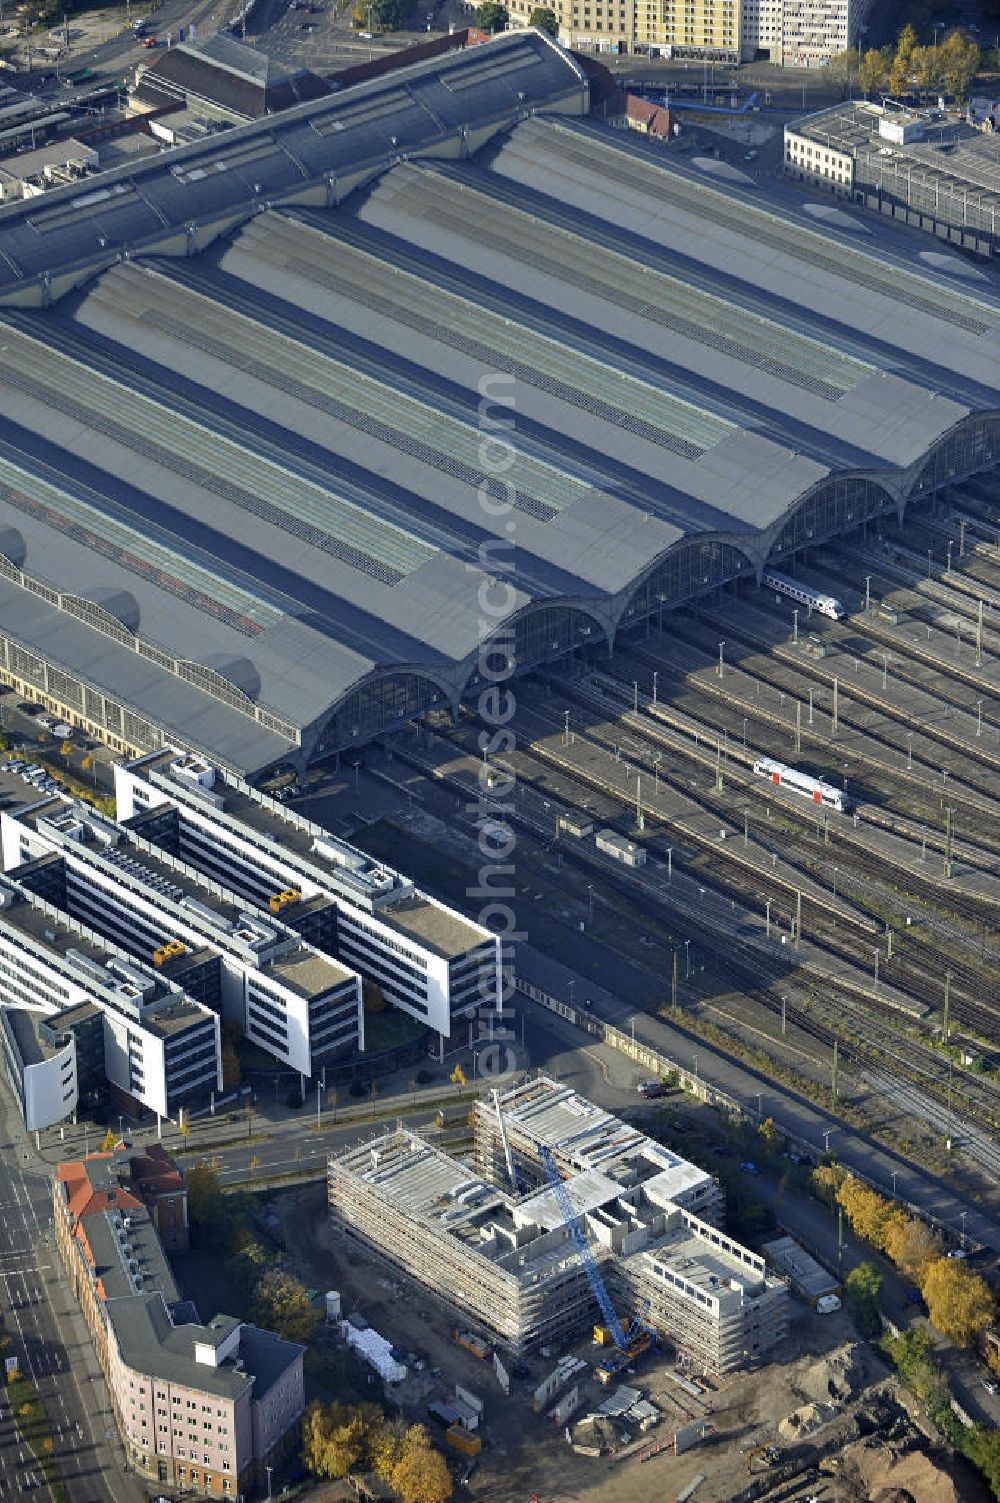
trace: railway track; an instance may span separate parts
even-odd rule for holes
[[[847,708],[838,708],[838,724],[865,742],[885,748],[885,756],[868,755],[855,744],[850,750],[851,757],[871,771],[873,784],[891,774],[893,784],[918,793],[931,802],[939,802],[942,784],[933,776],[931,764],[914,751],[912,767],[898,765],[903,756],[900,748],[856,720],[848,707],[854,699],[911,728],[915,723],[901,712],[885,705],[853,680],[847,683],[818,660],[809,662],[808,674],[830,689],[836,676]],[[804,672],[801,660],[789,663],[785,652],[750,625],[704,610],[699,614],[714,630],[725,631],[728,640],[776,658],[787,676],[756,664],[752,670],[741,664],[728,670],[729,680],[741,676],[751,685],[757,683],[775,693],[804,703],[809,692],[798,683]],[[948,782],[949,802],[958,802],[973,812],[1000,821],[1000,788],[995,796],[985,796],[966,779],[951,773]],[[788,737],[794,730],[783,716],[772,712],[756,698],[738,701],[741,715],[763,720]],[[706,658],[706,667],[711,658],[696,629],[683,622],[675,623],[671,635]],[[805,724],[801,726],[800,740],[811,744],[824,760],[829,760],[831,745],[829,733],[823,734]],[[723,680],[698,680],[698,687],[713,698],[724,699],[733,694]],[[945,732],[932,737],[964,756],[969,755],[966,742]],[[987,752],[981,760],[1000,775],[1000,753]],[[638,645],[630,650],[662,668],[666,665]],[[934,733],[923,723],[914,727],[929,737]],[[787,759],[788,747],[780,754]],[[996,835],[1000,842],[1000,824]]]
[[[773,799],[773,789],[751,771],[759,751],[741,748],[734,728],[703,720],[662,701],[633,710],[632,678],[627,681],[604,673],[588,675],[592,691],[588,696],[579,680],[560,684],[561,691],[605,711],[615,710],[623,722],[706,769],[715,767],[718,754],[715,749],[722,734],[732,731],[722,767],[727,783],[737,783],[750,798],[768,805]],[[856,811],[865,822],[874,824],[914,844],[914,866],[919,845],[923,863],[928,845],[944,852],[945,838],[934,829],[929,831],[885,811],[878,805],[860,800]],[[973,922],[981,921],[1000,900],[956,894],[953,884],[943,876],[907,869],[907,878],[933,893],[938,901],[944,894]],[[965,836],[960,844],[953,841],[952,860],[993,875],[997,867],[997,853]],[[851,824],[838,816],[835,825],[827,824],[826,830],[835,829],[839,840],[851,851],[861,851],[864,837],[853,837]],[[740,712],[747,704],[723,684],[711,683],[712,698]],[[813,809],[790,798],[780,804],[782,812],[804,825],[813,823],[808,814]],[[662,660],[642,649],[632,648],[629,652],[645,664],[660,663],[659,673],[664,673]]]
[[[1000,1026],[992,1006],[989,983],[956,955],[950,966],[956,986],[952,997],[952,1017],[984,1040],[1000,1042]],[[917,958],[897,964],[897,972],[905,974],[911,984],[901,987],[919,999],[926,1011],[937,1011],[941,1002],[941,973],[930,961],[928,970]],[[571,778],[623,802],[627,796],[617,783],[583,772],[574,763],[535,743],[534,755],[559,768]],[[871,919],[861,901],[855,907],[854,925],[858,932],[850,953],[854,964],[870,965],[872,938],[882,939],[885,921]],[[849,827],[838,821],[837,838],[847,844],[851,856],[869,884],[885,877],[884,861],[851,838]],[[812,932],[823,926],[823,944],[832,952],[845,949],[845,934],[829,921],[840,918],[837,913],[813,902]],[[562,688],[605,714],[612,708],[602,694],[577,682]],[[949,899],[965,918],[982,929],[984,909],[980,904],[949,894]],[[797,848],[791,861],[787,847],[783,855],[787,863],[816,880],[812,867],[817,853]],[[692,792],[689,787],[674,780],[669,785],[719,819],[718,805]],[[653,769],[655,752],[649,747],[628,743],[627,756],[639,759],[638,766]],[[532,712],[553,733],[560,731],[563,723],[559,714],[533,705]],[[612,733],[576,732],[606,750],[622,746]],[[968,931],[944,933],[954,949],[970,942]],[[745,891],[715,874],[713,881],[717,888],[724,886],[745,901]],[[914,886],[926,886],[935,900],[940,901],[940,884],[915,877]],[[732,844],[705,842],[714,855],[733,855]],[[635,711],[626,713],[621,720],[632,729],[637,718]],[[787,883],[774,883],[790,899],[794,891]],[[747,779],[748,791],[759,792],[759,780]],[[758,868],[751,868],[754,882],[762,880]],[[867,951],[860,953],[861,943],[868,943]],[[905,922],[897,932],[905,933]]]
[[[786,1018],[792,1018],[806,1033],[830,1047],[836,1038],[842,1059],[859,1067],[892,1059],[906,1079],[940,1095],[951,1088],[946,1067],[934,1053],[927,1058],[915,1039],[903,1037],[848,987],[811,975],[808,982],[812,996],[808,1008],[785,1001]],[[642,877],[595,853],[591,848],[569,842],[563,847],[564,859],[593,877],[595,870],[620,889],[628,889],[629,901],[663,945],[671,945],[671,912],[678,909],[712,945],[712,969],[733,989],[778,1016],[782,1007],[781,998],[773,990],[773,962],[748,942],[733,948],[731,923],[714,923],[700,907],[678,905],[676,890],[654,892]],[[394,744],[394,758],[451,790],[468,802],[476,777],[462,778],[407,744]],[[971,1118],[986,1125],[994,1123],[1000,1110],[1000,1093],[966,1070],[953,1071]],[[520,800],[504,817],[547,844],[552,829],[548,817],[530,812]],[[855,1022],[859,1039],[845,1040],[845,1018]],[[563,770],[571,780],[577,772],[569,762]],[[545,787],[547,800],[561,797],[549,786]],[[566,798],[566,808],[579,807]]]

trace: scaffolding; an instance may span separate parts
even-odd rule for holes
[[[331,1216],[338,1228],[442,1299],[460,1322],[472,1323],[505,1352],[521,1358],[544,1346],[565,1347],[591,1326],[599,1309],[594,1292],[595,1272],[627,1323],[637,1317],[706,1372],[725,1373],[757,1360],[785,1336],[788,1318],[788,1286],[766,1272],[763,1260],[721,1231],[722,1196],[712,1177],[551,1079],[541,1077],[474,1107],[476,1170],[400,1127],[329,1160],[328,1195]]]

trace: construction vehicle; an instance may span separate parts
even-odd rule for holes
[[[480,1360],[487,1360],[492,1354],[492,1349],[488,1343],[473,1333],[458,1329],[454,1334],[455,1342]]]
[[[470,1433],[458,1424],[453,1424],[445,1432],[445,1443],[449,1446],[467,1457],[473,1457],[478,1456],[482,1449],[482,1440],[480,1436]]]
[[[780,1450],[773,1442],[759,1445],[750,1449],[746,1456],[746,1470],[749,1472],[753,1470],[754,1461],[761,1460],[764,1465],[769,1467],[776,1465],[780,1458]]]

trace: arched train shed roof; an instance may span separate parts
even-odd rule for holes
[[[131,745],[172,737],[250,774],[292,750],[302,758],[365,736],[435,698],[454,701],[480,674],[484,633],[521,663],[615,631],[632,614],[688,598],[715,582],[1000,459],[1000,304],[990,278],[949,277],[923,267],[910,241],[867,219],[856,234],[746,185],[723,184],[639,140],[579,119],[587,88],[574,62],[536,33],[515,33],[214,138],[209,148],[231,165],[209,172],[202,145],[109,176],[124,192],[91,202],[70,188],[0,213],[0,548],[0,630],[9,675],[30,660],[85,687],[87,716],[131,714]],[[175,233],[186,177],[191,214],[179,242]],[[276,176],[257,181],[264,156]]]

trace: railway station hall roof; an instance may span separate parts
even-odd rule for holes
[[[827,535],[926,488],[925,465],[963,434],[975,468],[1000,458],[1000,299],[988,275],[975,281],[922,267],[905,238],[870,220],[858,233],[816,221],[747,184],[726,183],[642,140],[586,120],[588,80],[570,54],[532,30],[417,62],[267,118],[108,172],[82,193],[73,186],[0,209],[0,627],[7,672],[33,683],[43,671],[79,684],[88,716],[127,714],[131,746],[184,745],[241,774],[357,742],[437,699],[454,703],[476,672],[484,629],[501,627],[508,652],[522,663],[613,631],[634,610],[688,598],[723,575],[789,549],[791,520],[823,496],[808,535]]]

